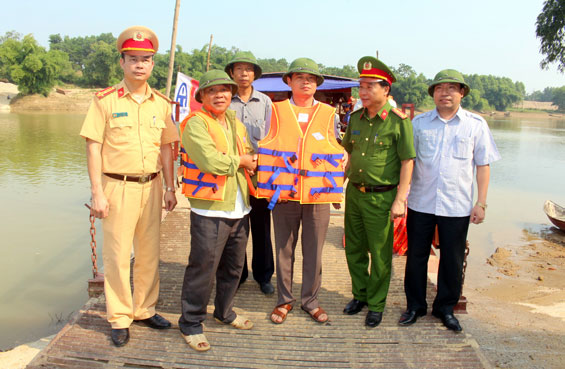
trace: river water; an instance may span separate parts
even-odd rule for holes
[[[55,333],[63,326],[70,315],[81,307],[87,299],[87,281],[91,276],[89,213],[83,204],[89,201],[89,184],[86,168],[84,140],[78,136],[84,115],[76,114],[6,114],[0,114],[0,250],[0,351]],[[503,159],[492,165],[486,222],[479,226],[471,225],[469,236],[471,251],[469,258],[470,275],[477,275],[485,260],[496,247],[526,244],[526,232],[551,231],[550,224],[542,210],[544,200],[550,199],[565,206],[565,120],[508,119],[488,120]],[[100,256],[102,239],[100,231],[97,236],[98,252]],[[97,222],[97,230],[102,226]]]

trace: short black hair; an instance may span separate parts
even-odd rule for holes
[[[382,87],[388,87],[389,89],[387,95],[388,96],[390,95],[391,91],[391,84],[384,80],[379,80],[377,83]]]

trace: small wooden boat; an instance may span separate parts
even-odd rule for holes
[[[547,216],[552,223],[561,230],[565,231],[565,208],[564,208],[549,200],[547,200],[544,205],[544,211]]]

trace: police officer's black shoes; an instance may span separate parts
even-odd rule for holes
[[[120,347],[125,346],[128,342],[130,337],[129,332],[129,328],[124,328],[122,329],[112,329],[111,332],[111,339],[115,346]]]
[[[167,329],[171,327],[171,323],[168,320],[157,314],[155,314],[155,315],[149,318],[141,320],[135,320],[138,322],[143,323],[149,327],[155,329]]]
[[[343,311],[345,314],[352,315],[359,313],[367,303],[356,299],[352,299],[346,306]]]
[[[372,328],[376,327],[381,323],[382,319],[382,312],[377,312],[371,311],[369,310],[366,317],[365,321],[365,325],[368,327]]]
[[[270,281],[267,282],[259,283],[261,292],[266,295],[270,295],[274,293],[275,290],[274,287]]]
[[[455,331],[456,332],[461,332],[462,328],[457,318],[452,314],[444,314],[437,312],[432,311],[432,315],[437,318],[441,319],[444,326],[451,330]]]
[[[424,310],[406,310],[401,316],[398,323],[399,325],[406,326],[414,324],[416,322],[418,318],[426,315],[426,311]]]

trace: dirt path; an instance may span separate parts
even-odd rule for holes
[[[468,316],[462,318],[465,328],[478,342],[483,352],[496,367],[505,368],[563,368],[565,360],[565,267],[565,233],[554,228],[545,235],[534,235],[524,232],[525,243],[521,246],[499,247],[491,257],[487,259],[485,268],[486,278],[471,278],[467,280],[464,293],[470,302],[468,308]]]

